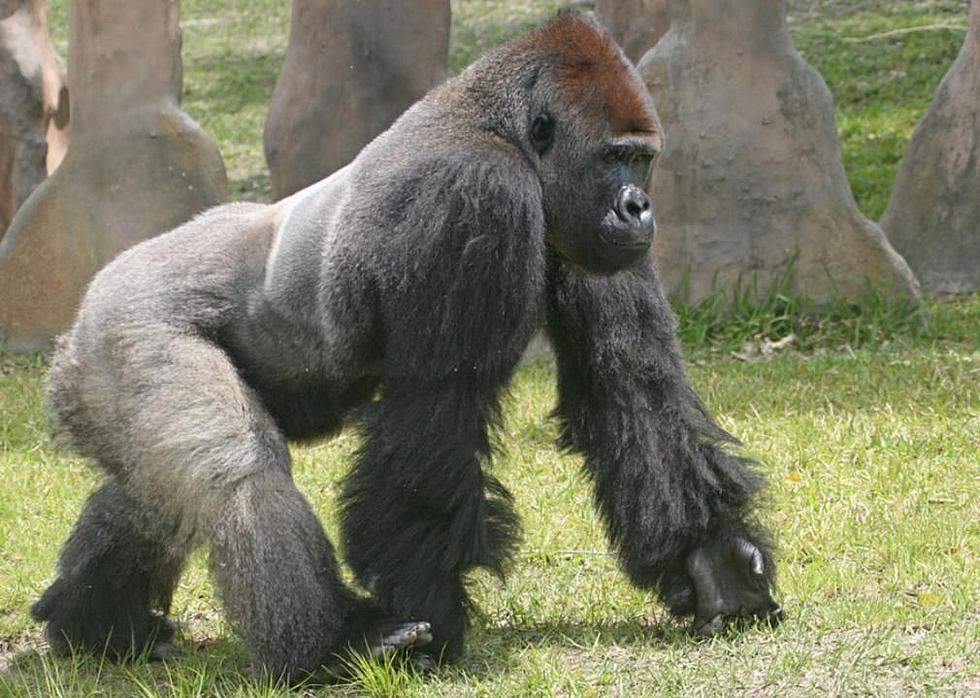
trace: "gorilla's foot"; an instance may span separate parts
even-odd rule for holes
[[[432,642],[432,634],[430,624],[426,622],[405,622],[385,628],[379,628],[376,632],[376,639],[368,638],[368,646],[371,656],[375,658],[381,658],[399,651],[412,649],[425,646]]]
[[[434,670],[438,662],[428,654],[418,650],[431,644],[433,640],[430,624],[426,622],[414,623],[402,623],[394,628],[376,644],[371,647],[371,654],[376,660],[398,653],[404,653],[406,663],[419,674],[425,674]]]
[[[171,620],[166,618],[161,618],[160,621],[163,629],[154,639],[153,645],[146,654],[147,661],[154,662],[165,662],[179,657],[181,653],[180,649],[171,641],[178,631],[178,624]]]
[[[31,614],[37,620],[46,622],[45,636],[53,652],[63,656],[78,652],[101,654],[113,661],[125,662],[145,658],[152,660],[168,659],[176,654],[177,650],[171,643],[175,630],[174,625],[164,617],[152,613],[134,598],[120,598],[120,594],[108,594],[79,583],[71,584],[62,579],[57,580],[31,607]]]
[[[418,649],[432,643],[432,631],[429,623],[416,621],[378,621],[362,632],[359,640],[351,639],[345,650],[332,655],[321,671],[302,677],[301,682],[310,684],[331,683],[348,679],[355,671],[358,664],[358,657],[369,657],[375,660],[383,660],[396,654],[404,656],[406,662],[420,671],[427,671],[434,665],[427,656],[414,653]]]
[[[413,652],[411,655],[411,661],[412,665],[417,672],[422,675],[435,671],[439,663],[432,655],[420,652]]]

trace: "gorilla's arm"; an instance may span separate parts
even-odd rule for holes
[[[675,321],[649,262],[609,277],[586,276],[559,259],[549,261],[547,308],[549,332],[557,353],[562,446],[584,454],[586,468],[595,486],[595,500],[624,569],[636,586],[656,588],[675,615],[695,615],[694,632],[715,632],[733,617],[777,619],[781,611],[769,595],[774,572],[768,533],[751,515],[763,483],[752,462],[725,449],[736,440],[713,422],[706,408],[688,384],[675,340]]]
[[[543,225],[537,183],[510,165],[499,169],[480,158],[455,158],[452,167],[425,165],[426,177],[409,190],[392,193],[390,200],[410,203],[391,219],[400,223],[385,234],[383,273],[378,271],[382,288],[385,354],[379,398],[364,411],[359,420],[365,438],[342,494],[342,530],[347,560],[362,583],[386,610],[429,621],[433,627],[433,654],[450,660],[461,652],[468,604],[461,574],[476,565],[499,569],[513,550],[517,526],[509,493],[480,467],[490,458],[489,430],[498,419],[498,399],[541,317],[545,268]]]

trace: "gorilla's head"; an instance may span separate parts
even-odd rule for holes
[[[528,191],[540,204],[550,251],[593,273],[610,274],[631,266],[648,255],[655,228],[652,205],[645,191],[653,162],[663,146],[662,131],[653,103],[634,66],[604,29],[590,17],[566,12],[536,31],[494,50],[433,92],[397,122],[388,141],[383,137],[371,148],[395,163],[417,164],[427,152],[449,150],[449,161],[454,157],[481,158],[480,152],[498,163],[510,156],[521,160],[522,173],[509,184],[528,188],[526,164],[535,180],[534,192]],[[391,170],[383,163],[370,167],[380,178]]]
[[[660,123],[648,93],[636,71],[610,37],[593,21],[578,15],[564,15],[525,39],[523,49],[534,58],[524,65],[534,66],[525,82],[522,147],[534,164],[541,182],[548,245],[554,252],[593,272],[610,273],[631,265],[648,253],[655,229],[652,205],[646,193],[652,165],[663,145]]]

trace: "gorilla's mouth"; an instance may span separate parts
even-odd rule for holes
[[[598,238],[603,245],[628,251],[642,251],[650,247],[655,230],[655,224],[651,215],[647,213],[645,217],[625,220],[622,215],[618,214],[614,209],[610,209],[603,218],[598,230]]]
[[[610,231],[605,227],[599,230],[598,236],[601,242],[607,246],[620,249],[624,251],[632,251],[637,252],[649,249],[651,240],[639,238],[631,234],[623,235],[616,231]]]

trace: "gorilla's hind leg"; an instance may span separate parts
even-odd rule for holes
[[[273,465],[236,483],[221,505],[210,515],[207,534],[212,543],[211,564],[229,618],[248,645],[255,669],[277,678],[327,680],[343,674],[351,652],[381,655],[431,642],[429,623],[397,620],[379,611],[372,603],[356,597],[341,582],[332,546],[304,496],[297,490],[288,472]]]
[[[123,661],[145,656],[152,659],[164,659],[174,653],[172,644],[173,628],[166,618],[173,590],[183,566],[190,541],[168,541],[162,522],[125,493],[118,483],[110,480],[91,495],[60,554],[58,577],[30,609],[35,620],[47,622],[45,635],[53,650],[62,654],[78,651],[103,653],[112,660]]]

